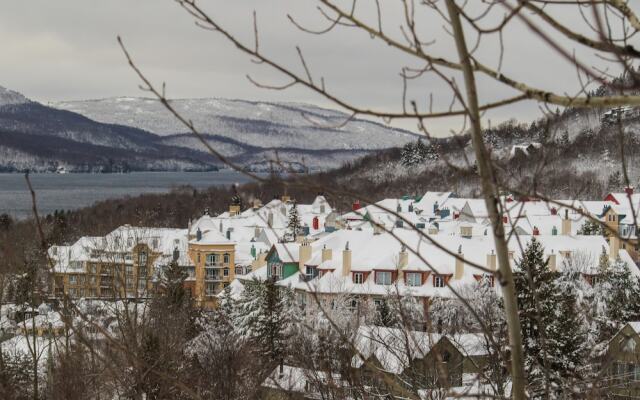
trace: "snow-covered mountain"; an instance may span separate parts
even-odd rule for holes
[[[259,164],[276,157],[275,151],[281,159],[286,152],[287,161],[302,162],[312,168],[336,167],[342,163],[377,150],[401,146],[418,138],[416,134],[367,120],[355,119],[348,121],[348,115],[342,112],[299,103],[277,103],[211,98],[173,100],[172,104],[182,115],[191,120],[199,131],[207,136],[209,143],[224,154],[243,164]],[[147,98],[120,97],[116,98],[50,103],[53,107],[78,113],[99,122],[129,126],[145,130],[163,136],[161,143],[203,151],[203,145],[190,134],[186,128],[156,100]]]
[[[101,171],[105,172],[128,170],[182,170],[189,169],[202,170],[216,168],[210,156],[201,152],[160,143],[160,136],[135,128],[99,123],[78,114],[45,106],[37,102],[31,101],[19,93],[0,87],[0,171],[55,171],[61,167],[71,171]]]

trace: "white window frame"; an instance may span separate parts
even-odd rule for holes
[[[406,274],[406,278],[407,286],[418,287],[418,286],[422,286],[423,282],[422,281],[422,273],[418,272],[407,272]]]
[[[363,284],[364,282],[364,273],[362,272],[354,272],[353,275],[353,283],[356,284]]]
[[[391,285],[392,281],[392,275],[391,271],[376,271],[375,274],[375,278],[376,284],[383,285]],[[388,277],[388,279],[383,279],[383,277]]]
[[[444,276],[442,275],[436,274],[435,276],[434,274],[433,286],[438,288],[442,288],[446,286],[445,281],[446,281]]]

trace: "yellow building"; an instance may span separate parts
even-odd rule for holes
[[[180,241],[186,242],[186,230],[132,227],[125,225],[102,237],[83,237],[71,246],[52,246],[49,250],[49,257],[53,271],[52,275],[51,290],[54,297],[62,299],[65,295],[72,299],[81,298],[98,298],[116,300],[124,298],[145,298],[150,296],[154,288],[154,277],[156,264],[165,262],[172,257],[171,249],[179,247]]]
[[[195,281],[192,288],[192,295],[195,301],[196,305],[204,308],[211,309],[215,307],[217,296],[235,277],[235,243],[214,230],[202,232],[198,230],[195,237],[189,241],[188,252],[190,258],[195,266]]]

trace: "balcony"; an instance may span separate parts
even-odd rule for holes
[[[104,279],[104,278],[100,280],[100,286],[103,287],[109,287],[113,286],[113,279]]]
[[[208,282],[216,282],[223,281],[225,277],[221,275],[217,274],[206,274],[204,280]]]
[[[219,262],[206,262],[205,264],[205,268],[224,268],[229,266],[229,263]]]

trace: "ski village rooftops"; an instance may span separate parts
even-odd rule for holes
[[[449,296],[449,285],[460,285],[491,276],[498,264],[484,200],[459,198],[449,192],[428,192],[419,198],[407,196],[366,205],[355,202],[351,211],[339,216],[323,196],[317,196],[311,204],[298,204],[286,197],[272,200],[264,205],[256,199],[244,210],[238,198],[232,201],[228,211],[216,216],[206,212],[183,229],[121,226],[103,237],[83,237],[70,245],[50,247],[49,254],[55,275],[52,296],[114,298],[118,296],[145,296],[156,288],[163,271],[173,263],[184,269],[191,294],[202,307],[213,307],[222,290],[237,278],[234,291],[241,291],[242,284],[252,279],[274,279],[301,292],[385,295],[392,289],[426,298],[433,296]],[[571,266],[578,267],[587,280],[591,279],[602,253],[612,260],[619,259],[631,265],[638,260],[636,231],[631,212],[623,205],[629,194],[613,193],[602,201],[563,200],[546,202],[504,196],[501,200],[504,210],[502,222],[509,237],[509,256],[513,266],[529,242],[535,237],[542,245],[550,267],[559,270]],[[601,221],[611,230],[630,240],[622,242],[615,236],[578,235],[589,218]],[[297,235],[291,235],[292,218],[297,221]],[[640,200],[640,196],[632,195],[633,200]]]

